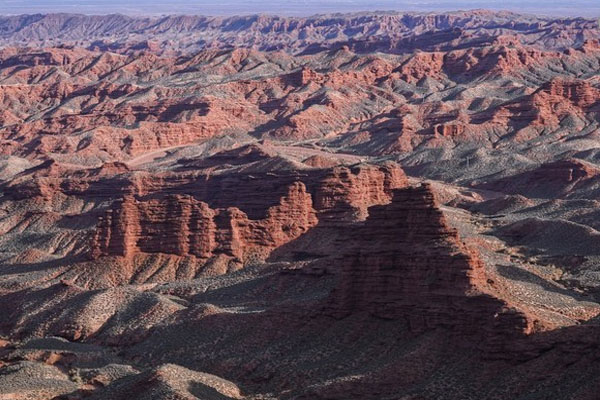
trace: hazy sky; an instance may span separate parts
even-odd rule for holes
[[[116,13],[153,15],[162,14],[198,14],[223,15],[261,13],[296,15],[308,15],[317,13],[346,12],[365,10],[445,11],[450,10],[479,8],[504,9],[534,14],[596,17],[600,16],[600,0],[395,0],[193,0],[0,0],[0,14],[10,14],[60,12],[70,12],[92,14]]]

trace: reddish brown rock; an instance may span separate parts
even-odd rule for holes
[[[132,182],[136,187],[122,187],[123,199],[114,203],[100,219],[90,246],[90,258],[100,263],[102,257],[119,257],[118,264],[127,265],[126,271],[134,271],[144,257],[159,253],[175,263],[183,257],[194,257],[198,266],[218,260],[240,266],[267,258],[272,251],[300,237],[317,225],[332,226],[365,219],[370,206],[389,203],[394,189],[406,186],[407,180],[402,170],[394,163],[380,165],[363,165],[307,170],[303,173],[296,171],[250,175],[224,173],[212,175],[165,175],[161,181],[152,176],[147,180]],[[90,194],[100,190],[105,184],[103,178],[93,178],[88,182]],[[86,190],[78,194],[85,197]]]
[[[543,85],[540,90],[545,93],[555,98],[557,97],[565,99],[571,102],[576,106],[582,108],[587,108],[593,105],[600,100],[600,90],[592,87],[588,81],[568,80],[556,78]]]
[[[329,168],[337,166],[339,164],[335,160],[329,159],[323,156],[317,155],[313,155],[303,160],[303,163],[309,166],[317,168]]]
[[[192,255],[206,260],[221,253],[243,264],[250,257],[256,255],[261,258],[265,258],[271,250],[292,240],[304,233],[318,222],[309,196],[303,183],[296,183],[288,188],[287,195],[282,198],[279,205],[269,208],[264,220],[250,220],[245,213],[236,208],[212,210],[206,203],[195,200],[192,196],[176,195],[145,201],[138,201],[129,196],[119,203],[102,218],[93,243],[91,257],[97,258],[107,254],[127,257],[139,252],[148,253],[158,252],[180,256]]]
[[[390,204],[371,207],[368,219],[349,230],[339,244],[341,256],[334,261],[342,268],[340,283],[331,296],[328,310],[339,317],[363,311],[384,319],[406,319],[412,331],[417,332],[440,328],[446,328],[457,334],[481,335],[493,343],[499,337],[524,335],[532,331],[533,323],[526,315],[513,308],[504,300],[494,297],[488,284],[483,265],[476,253],[461,242],[456,231],[449,227],[429,186],[395,190]]]
[[[394,165],[389,165],[378,168],[371,166],[362,166],[350,168],[346,167],[335,167],[322,178],[314,190],[314,198],[315,208],[319,211],[320,219],[329,220],[360,220],[366,218],[368,207],[378,204],[384,204],[390,201],[393,189],[404,187],[407,183],[406,177],[401,169]]]
[[[446,137],[451,137],[451,138],[460,136],[464,133],[465,129],[464,125],[454,124],[442,124],[434,126],[434,133]]]

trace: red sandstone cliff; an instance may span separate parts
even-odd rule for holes
[[[317,223],[315,211],[312,207],[311,195],[307,193],[304,184],[299,182],[290,186],[278,205],[268,208],[265,220],[250,220],[245,213],[234,207],[226,209],[211,209],[206,203],[199,201],[188,195],[174,195],[146,201],[138,201],[130,196],[126,197],[105,215],[100,221],[92,246],[92,257],[97,258],[103,255],[114,255],[127,257],[137,252],[153,253],[157,252],[181,256],[192,255],[202,259],[206,259],[222,254],[231,257],[234,261],[242,263],[255,253],[263,258],[273,249],[294,239],[305,232]]]
[[[401,169],[394,165],[387,164],[382,166],[364,165],[352,167],[337,167],[321,170],[308,170],[304,175],[294,171],[274,176],[263,175],[261,180],[255,179],[244,180],[243,176],[217,175],[200,180],[181,177],[171,184],[166,181],[155,187],[143,185],[145,198],[136,199],[132,194],[127,194],[101,217],[92,242],[90,255],[94,260],[104,256],[118,256],[128,258],[137,254],[163,253],[174,256],[193,256],[206,261],[215,257],[224,257],[234,263],[242,264],[267,258],[271,251],[297,238],[319,223],[323,224],[355,221],[365,219],[369,206],[389,203],[394,189],[405,186],[407,181]],[[273,191],[263,185],[270,179]],[[282,196],[277,200],[271,200],[282,191]]]
[[[341,267],[340,283],[331,295],[327,309],[339,317],[359,312],[366,312],[376,317],[388,319],[406,319],[413,333],[432,329],[447,328],[458,335],[479,335],[487,340],[496,341],[502,336],[517,336],[532,332],[533,323],[526,315],[510,306],[507,301],[496,297],[487,281],[483,265],[477,253],[463,244],[456,231],[449,227],[429,184],[420,187],[395,190],[390,204],[369,208],[369,218],[348,230],[339,243],[341,255],[332,262]]]

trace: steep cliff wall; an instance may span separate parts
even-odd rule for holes
[[[110,210],[101,219],[92,244],[91,257],[96,259],[104,255],[113,255],[127,257],[137,253],[163,253],[181,256],[192,255],[206,260],[220,253],[230,257],[239,262],[244,262],[251,253],[266,255],[271,250],[301,235],[317,223],[316,213],[312,206],[312,200],[303,183],[298,182],[289,186],[285,196],[281,198],[279,205],[271,207],[267,210],[267,217],[260,220],[251,220],[244,212],[234,207],[223,209],[211,209],[206,203],[199,201],[188,195],[172,195],[157,199],[138,201],[132,196],[127,196]]]
[[[366,312],[379,318],[392,319],[406,318],[412,332],[419,332],[430,329],[447,328],[458,334],[481,334],[492,339],[505,335],[522,334],[531,331],[531,323],[524,314],[510,307],[508,303],[489,294],[490,290],[487,284],[483,265],[476,252],[464,245],[455,230],[449,227],[430,187],[425,185],[420,187],[395,190],[391,204],[371,207],[368,219],[350,229],[340,242],[340,256],[333,262],[341,266],[342,271],[339,285],[331,295],[327,309],[339,318],[353,313]]]
[[[245,262],[251,254],[264,258],[274,249],[298,237],[319,223],[360,220],[365,218],[370,205],[389,203],[393,189],[407,185],[407,179],[401,169],[394,165],[364,165],[350,168],[346,167],[309,171],[303,174],[296,172],[265,177],[259,180],[257,176],[249,177],[224,175],[194,179],[159,180],[138,186],[145,189],[142,196],[126,195],[114,204],[100,220],[92,243],[91,258],[97,259],[103,256],[129,256],[139,253],[163,253],[178,256],[194,256],[205,259],[224,253],[238,262]]]

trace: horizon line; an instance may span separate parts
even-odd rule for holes
[[[512,9],[492,8],[468,8],[440,10],[435,10],[425,9],[421,10],[383,9],[378,10],[372,9],[307,13],[263,12],[264,11],[252,12],[224,13],[207,13],[185,12],[178,13],[162,12],[151,13],[139,12],[125,12],[121,11],[113,12],[85,12],[79,11],[75,12],[57,11],[39,11],[10,13],[0,12],[0,17],[8,17],[31,16],[40,15],[44,16],[55,15],[73,15],[93,17],[110,16],[120,16],[132,18],[144,18],[177,17],[187,16],[192,17],[206,17],[225,18],[261,16],[266,17],[307,18],[336,15],[385,14],[432,14],[439,15],[457,13],[480,12],[488,12],[498,14],[504,13],[537,18],[560,18],[594,20],[600,17],[600,5],[597,10],[599,16],[585,16],[581,14],[574,14],[536,13],[532,11],[517,11]]]

